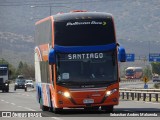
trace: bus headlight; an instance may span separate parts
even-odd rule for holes
[[[68,98],[71,98],[70,94],[71,93],[67,92],[58,91],[58,93]]]
[[[68,98],[70,98],[70,93],[68,92],[64,92],[64,94],[63,95]]]
[[[107,96],[111,95],[111,91],[107,91],[106,93],[106,97]]]
[[[112,94],[117,91],[117,89],[113,89],[109,91],[106,91],[106,95],[105,96],[107,97],[111,95]]]

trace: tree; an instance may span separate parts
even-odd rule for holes
[[[20,74],[24,75],[25,78],[29,78],[33,79],[35,75],[33,74],[35,73],[34,70],[35,72],[34,67],[35,66],[29,65],[25,62],[24,64],[21,60],[17,69],[17,73],[16,71],[18,77],[19,73]]]
[[[145,67],[147,68],[144,68],[143,72],[144,76],[148,77],[146,78],[151,78],[152,77],[152,73],[150,67],[148,66]]]
[[[160,75],[160,63],[158,62],[153,62],[151,63],[152,69],[152,73],[155,73]]]

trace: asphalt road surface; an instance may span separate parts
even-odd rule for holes
[[[133,119],[137,119],[137,117],[139,117],[138,120],[139,119],[159,119],[159,118],[160,116],[160,103],[145,102],[141,101],[140,102],[136,101],[130,101],[120,100],[120,102],[118,106],[115,106],[114,113],[116,114],[106,113],[102,112],[104,111],[85,111],[82,109],[67,109],[61,114],[56,114],[47,111],[43,112],[40,110],[39,105],[36,100],[36,94],[35,90],[31,88],[26,92],[24,90],[20,90],[20,89],[15,91],[14,92],[13,87],[11,84],[11,88],[9,93],[1,93],[0,91],[0,110],[1,112],[8,111],[12,111],[16,112],[17,111],[21,113],[22,112],[34,112],[45,117],[40,118],[22,118],[27,120],[34,119],[48,119],[63,120],[67,120],[72,119],[76,117],[76,120],[79,119],[87,119],[85,120],[92,119],[90,120],[95,119],[95,120],[104,119],[106,120],[111,119],[122,119],[122,120],[130,118]],[[158,115],[159,117],[154,117],[152,113],[152,117],[140,117],[139,116],[141,112],[142,113],[146,113],[148,114],[152,111],[156,114],[154,115]],[[21,119],[19,118],[11,118],[14,120]],[[2,118],[1,116],[0,120],[3,119],[10,119],[8,118]],[[132,117],[128,117],[129,114]],[[117,117],[116,115],[121,115]],[[127,117],[126,117],[122,117],[126,115]],[[39,114],[36,112],[40,112]],[[88,119],[86,118],[87,116],[88,118]]]

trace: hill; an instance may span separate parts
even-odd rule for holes
[[[149,52],[160,52],[160,11],[160,0],[66,0],[31,0],[33,1],[27,0],[1,0],[0,3],[0,55],[7,59],[11,62],[16,63],[12,60],[18,62],[21,60],[26,61],[33,64],[34,34],[34,25],[36,21],[40,19],[49,16],[51,12],[51,14],[56,14],[60,12],[66,12],[79,9],[91,11],[103,12],[107,12],[113,14],[115,22],[117,39],[119,43],[123,44],[124,47],[126,47],[127,52],[131,52],[136,54],[136,57],[143,56],[147,56]]]

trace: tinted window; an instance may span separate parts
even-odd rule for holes
[[[64,46],[73,46],[71,45],[79,46],[96,45],[102,45],[111,43],[115,42],[115,36],[113,23],[112,18],[107,18],[109,19],[91,19],[69,20],[57,21],[55,24],[55,44],[61,45]]]
[[[25,79],[16,79],[16,83],[25,83]]]

